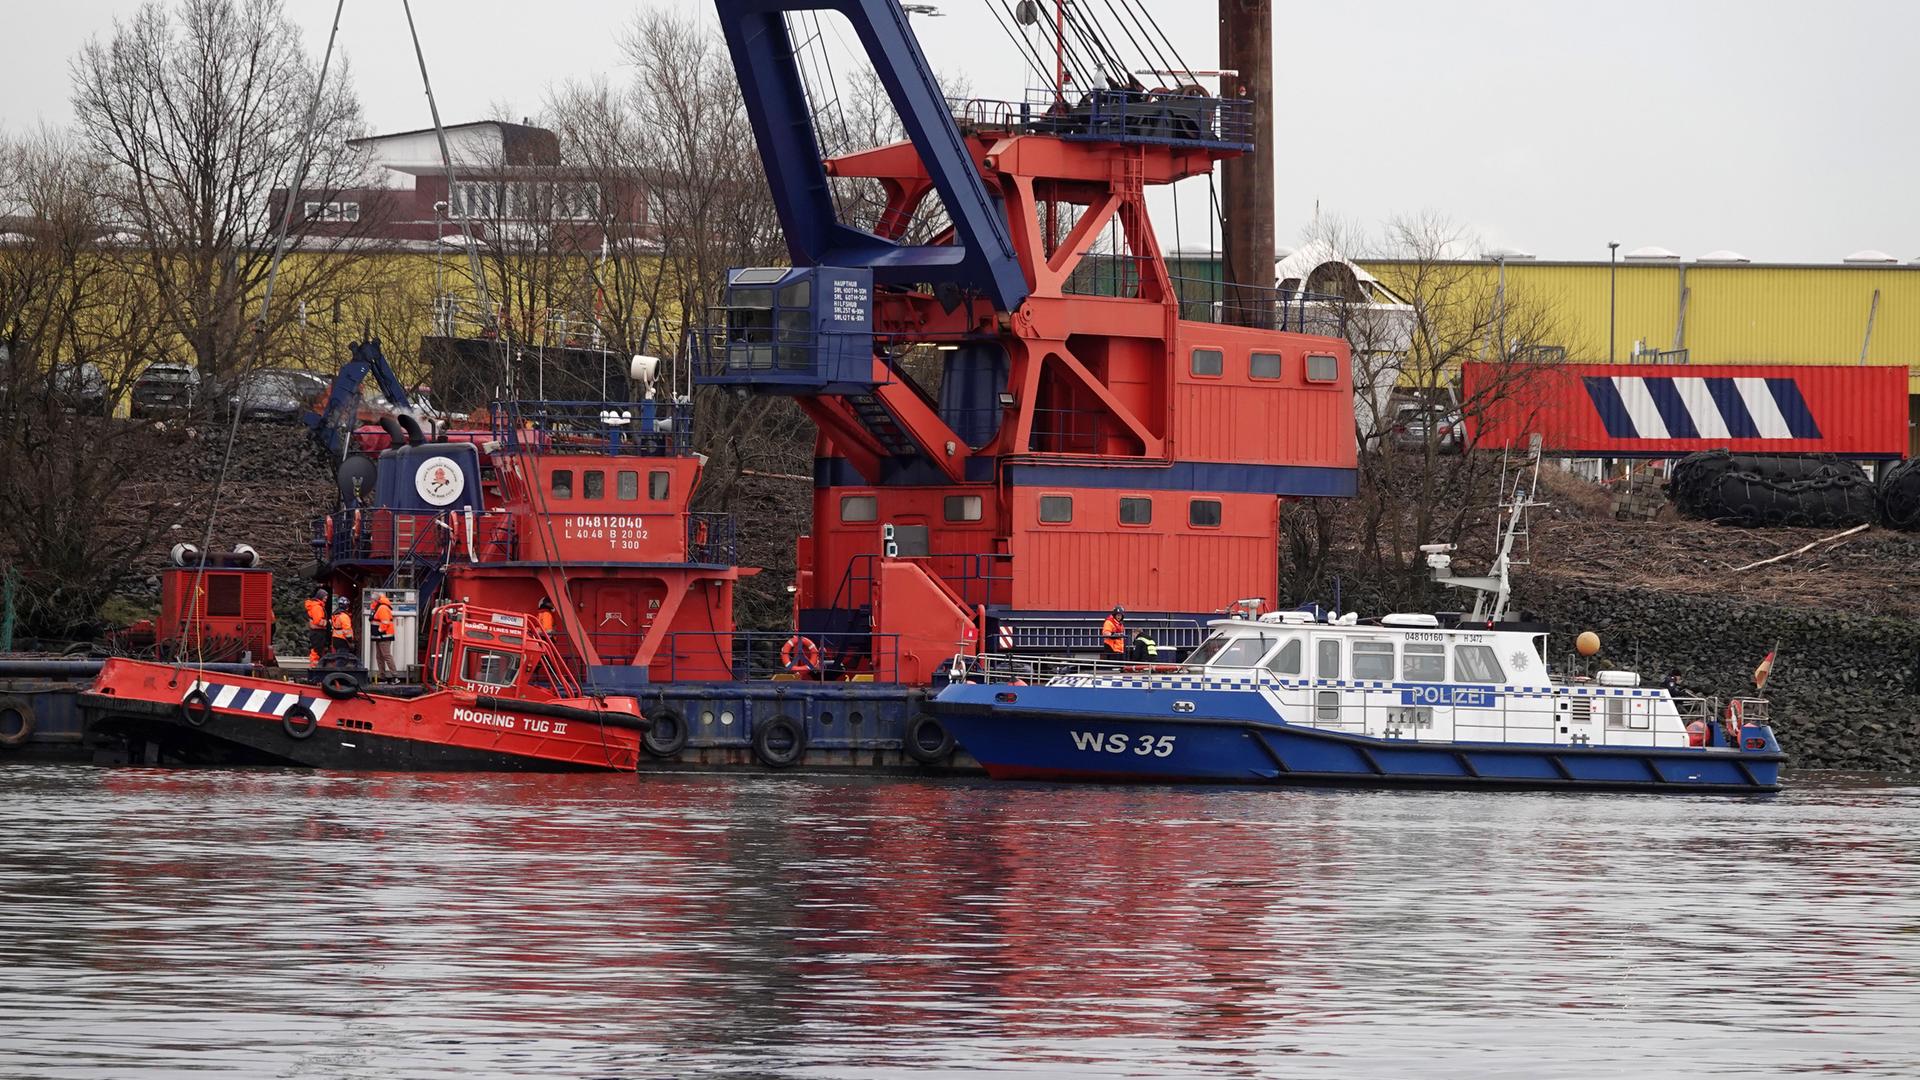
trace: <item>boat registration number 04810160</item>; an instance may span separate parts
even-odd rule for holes
[[[1069,731],[1070,735],[1077,750],[1115,754],[1131,753],[1138,756],[1168,757],[1173,753],[1176,737],[1171,735],[1158,736],[1143,734],[1130,736],[1124,733]]]

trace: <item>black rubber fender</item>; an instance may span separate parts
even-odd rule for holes
[[[290,737],[299,740],[307,739],[317,730],[318,721],[311,709],[301,703],[296,703],[288,709],[282,717],[283,728]]]
[[[766,722],[756,724],[752,744],[755,755],[762,763],[772,768],[785,768],[797,763],[805,752],[805,730],[799,723],[784,715],[779,715]]]
[[[679,754],[687,745],[690,735],[689,727],[681,714],[673,709],[651,710],[648,715],[651,725],[643,738],[643,747],[654,757],[669,758]]]
[[[906,727],[903,740],[903,749],[908,756],[921,764],[932,765],[938,763],[953,753],[956,743],[951,733],[939,719],[923,713],[915,716]]]
[[[25,743],[34,732],[37,718],[32,702],[28,698],[18,695],[0,696],[0,748],[15,748]],[[10,714],[18,717],[17,727],[9,725],[4,719]]]
[[[196,688],[188,693],[182,701],[180,708],[182,719],[189,725],[197,728],[203,726],[212,715],[212,706],[208,696],[202,689]]]
[[[343,670],[334,670],[326,673],[321,679],[319,684],[323,693],[332,698],[339,699],[351,698],[359,694],[362,688],[361,680],[352,672]]]

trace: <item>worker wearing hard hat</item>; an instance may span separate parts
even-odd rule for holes
[[[345,597],[338,597],[335,601],[335,611],[331,619],[330,627],[331,645],[336,652],[351,653],[354,646],[355,635],[352,618],[349,612],[349,600]]]
[[[327,594],[325,589],[317,589],[304,603],[308,624],[310,649],[308,658],[310,665],[317,665],[323,650],[330,648],[326,599]]]
[[[1124,620],[1124,608],[1116,605],[1103,623],[1101,637],[1107,659],[1120,660],[1127,658],[1127,635]]]

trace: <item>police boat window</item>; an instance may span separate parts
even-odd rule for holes
[[[573,495],[573,470],[553,470],[551,477],[551,495],[557,499],[571,499]]]
[[[1039,521],[1043,523],[1070,523],[1072,519],[1073,501],[1072,496],[1060,495],[1042,495],[1039,501]]]
[[[462,678],[471,683],[495,686],[506,686],[514,682],[522,658],[520,654],[471,647],[466,651]]]
[[[588,470],[583,473],[582,478],[583,497],[587,499],[600,499],[604,497],[604,472],[600,470]]]
[[[1354,641],[1353,646],[1353,679],[1392,680],[1394,676],[1394,647],[1391,641]]]
[[[1295,637],[1286,640],[1285,644],[1270,658],[1266,661],[1265,666],[1268,670],[1278,675],[1297,675],[1301,673],[1304,647],[1300,638]]]
[[[1217,377],[1222,375],[1224,370],[1223,351],[1216,349],[1194,349],[1191,355],[1191,371],[1194,376]]]
[[[877,520],[877,497],[870,495],[847,495],[840,499],[840,517],[842,522],[855,523],[873,522]]]
[[[1204,640],[1186,659],[1186,666],[1192,668],[1201,668],[1210,663],[1229,643],[1231,638],[1224,634],[1215,634]]]
[[[656,501],[663,501],[669,497],[671,477],[671,473],[666,470],[654,470],[649,472],[649,499]]]
[[[1610,729],[1623,729],[1627,727],[1627,699],[1620,697],[1609,697],[1605,699],[1606,711],[1606,727]]]
[[[1249,373],[1251,378],[1262,380],[1274,380],[1282,377],[1282,354],[1254,352],[1250,357]]]
[[[1446,682],[1444,644],[1438,643],[1406,642],[1403,646],[1403,677],[1405,681],[1420,682]]]
[[[1250,634],[1232,638],[1208,666],[1224,668],[1251,668],[1257,665],[1278,639],[1274,635]]]
[[[1458,644],[1454,647],[1455,674],[1458,681],[1494,683],[1503,682],[1505,678],[1501,665],[1493,648],[1485,645]]]
[[[1119,501],[1119,523],[1123,525],[1149,525],[1152,520],[1152,501],[1150,497],[1121,497]]]
[[[983,497],[978,495],[951,495],[944,498],[944,515],[946,520],[952,522],[968,522],[981,520],[983,512]]]
[[[1316,648],[1315,677],[1325,679],[1337,679],[1341,677],[1341,641],[1336,638],[1328,638],[1317,641]]]
[[[639,496],[638,473],[632,470],[622,470],[617,475],[617,495],[619,499],[629,501],[637,500]]]

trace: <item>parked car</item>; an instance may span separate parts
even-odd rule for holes
[[[1449,407],[1418,404],[1404,404],[1397,409],[1389,430],[1392,446],[1398,452],[1423,452],[1431,439],[1438,453],[1459,453],[1463,446],[1462,420],[1458,411]]]
[[[223,409],[238,409],[241,421],[295,422],[306,412],[323,403],[330,386],[328,380],[314,373],[296,369],[262,369],[248,373],[224,393]]]
[[[149,365],[132,384],[130,414],[136,418],[166,415],[178,415],[190,411],[199,397],[200,374],[193,365],[169,362],[157,362]]]
[[[107,381],[99,367],[90,361],[56,368],[52,373],[53,392],[65,408],[82,415],[105,416],[110,410],[107,398]]]

